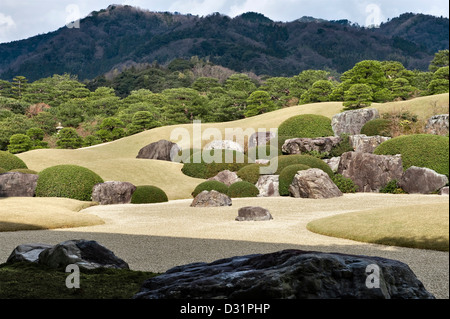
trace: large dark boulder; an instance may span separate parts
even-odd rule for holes
[[[8,173],[0,174],[0,197],[34,197],[37,184],[38,175],[32,174],[27,174],[16,172],[10,172]]]
[[[124,261],[116,256],[113,252],[95,241],[81,240],[69,240],[71,241],[66,241],[44,250],[40,253],[38,263],[57,269],[63,269],[69,265],[74,264],[78,265],[80,268],[91,269],[102,268],[125,269],[129,269],[128,264]]]
[[[37,244],[25,244],[17,246],[10,255],[7,260],[7,263],[26,262],[37,263],[39,258],[40,253],[45,250],[53,247],[52,245],[35,243]]]
[[[137,158],[144,159],[150,159],[167,161],[171,161],[177,156],[181,149],[177,144],[166,140],[160,140],[160,141],[152,143],[142,148],[138,153]]]
[[[394,260],[377,257],[346,255],[334,253],[311,252],[296,250],[286,250],[264,255],[249,255],[219,260],[212,263],[198,263],[172,268],[164,274],[147,280],[136,295],[134,299],[435,299],[433,295],[427,291],[409,267],[404,263]]]
[[[446,185],[449,181],[445,175],[436,173],[435,171],[427,168],[422,167],[410,166],[403,174],[398,184],[403,190],[410,194],[430,194],[438,191]]]
[[[238,210],[238,215],[235,220],[238,221],[265,221],[272,220],[273,218],[269,211],[266,209],[262,207],[250,206],[246,206],[248,207],[243,207]]]
[[[402,177],[403,171],[403,166],[401,156],[379,155],[357,152],[347,152],[342,155],[339,164],[338,170],[337,172],[347,178],[350,178],[358,187],[358,192],[378,192],[392,180],[398,180]]]
[[[102,205],[121,204],[130,204],[131,200],[133,194],[136,189],[136,186],[128,182],[109,181],[111,182],[108,182],[97,184],[93,187],[92,200],[98,202]]]

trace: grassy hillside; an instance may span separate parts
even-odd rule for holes
[[[181,172],[182,164],[162,161],[135,159],[141,148],[153,142],[163,139],[169,140],[173,130],[177,128],[185,128],[191,136],[191,142],[197,143],[201,142],[203,146],[213,138],[203,141],[198,136],[193,142],[192,124],[162,127],[144,132],[109,143],[83,149],[71,150],[43,149],[18,154],[32,170],[40,171],[48,167],[61,164],[72,164],[86,167],[96,172],[106,181],[126,181],[138,185],[154,185],[163,189],[171,200],[175,199],[190,198],[193,190],[202,180],[191,178]],[[285,120],[293,116],[303,114],[317,114],[330,117],[342,111],[342,102],[325,102],[286,108],[254,117],[232,122],[211,124],[212,123],[202,124],[202,132],[208,128],[218,128],[225,139],[225,128],[233,129],[240,128],[244,130],[250,128],[255,130],[276,128]],[[409,111],[424,119],[429,118],[434,112],[448,109],[449,94],[443,94],[434,96],[418,98],[410,101],[394,102],[383,104],[375,104],[371,106],[379,109],[381,113],[391,110]],[[188,148],[187,143],[179,143],[184,148]],[[173,142],[180,142],[179,138],[175,137]]]

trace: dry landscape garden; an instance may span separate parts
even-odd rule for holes
[[[69,73],[30,81],[18,75],[12,81],[0,80],[0,298],[5,299],[98,299],[187,299],[191,298],[284,299],[338,299],[342,298],[411,299],[449,299],[449,82],[448,49],[437,52],[427,71],[408,70],[398,61],[362,60],[343,73],[309,69],[291,77],[274,77],[234,72],[197,57],[173,60],[168,66],[143,65],[84,82]],[[81,268],[80,288],[68,289],[66,266],[75,264]]]

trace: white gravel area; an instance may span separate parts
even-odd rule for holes
[[[306,229],[307,223],[316,219],[337,214],[376,208],[441,203],[448,203],[448,196],[428,195],[399,195],[358,193],[326,200],[284,198],[268,198],[234,199],[232,207],[208,208],[190,208],[191,200],[179,200],[161,204],[141,205],[116,205],[91,207],[80,212],[97,215],[105,221],[104,225],[67,229],[0,233],[0,263],[5,262],[12,250],[18,245],[28,243],[43,243],[54,244],[71,239],[82,239],[95,240],[113,251],[118,256],[128,262],[131,269],[158,272],[163,272],[175,266],[196,262],[211,262],[218,259],[256,253],[267,253],[287,249],[295,249],[374,256],[398,260],[407,264],[430,292],[440,299],[449,299],[449,253],[443,252],[369,244],[315,234]],[[245,206],[261,206],[269,209],[274,219],[270,221],[258,222],[235,222],[238,208]]]

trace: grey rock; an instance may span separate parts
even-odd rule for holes
[[[372,153],[374,152],[375,148],[379,146],[382,143],[386,141],[391,139],[390,137],[378,136],[367,136],[363,134],[358,134],[360,135],[353,135],[349,136],[349,141],[351,146],[354,150],[355,152]]]
[[[440,114],[442,115],[438,115],[434,116],[428,120],[425,130],[430,134],[441,135],[445,135],[449,134],[449,114]]]
[[[300,138],[290,139],[286,140],[282,147],[283,153],[291,155],[296,154],[300,154],[315,151],[323,153],[325,152],[329,152],[343,140],[339,137],[321,137],[319,138]]]
[[[247,207],[243,207],[238,210],[238,217],[234,220],[239,221],[265,221],[272,220],[273,218],[269,211],[266,209],[262,207],[249,206]]]
[[[27,174],[16,172],[7,172],[9,173],[0,174],[0,197],[34,197],[37,184],[38,175],[32,174]]]
[[[401,188],[408,193],[412,194],[416,193],[421,194],[430,194],[439,190],[445,186],[449,182],[447,177],[432,170],[428,168],[412,166],[405,171],[402,176],[398,183]]]
[[[138,153],[137,158],[144,159],[150,159],[167,161],[171,161],[176,158],[181,149],[177,144],[166,140],[160,140],[160,141],[152,143],[142,148]]]
[[[348,111],[335,115],[332,119],[332,128],[336,136],[343,134],[355,135],[360,134],[362,127],[368,122],[375,119],[379,118],[379,113],[377,109],[371,108],[367,108],[365,109],[361,109]]]
[[[203,150],[226,150],[237,151],[243,153],[244,153],[244,148],[239,144],[233,141],[229,140],[214,140],[206,145]]]
[[[358,187],[358,192],[377,192],[392,180],[400,180],[403,174],[403,168],[401,155],[390,156],[388,155],[377,155],[368,153],[348,152],[342,155],[337,172],[347,178],[350,178]]]
[[[24,262],[28,262],[37,263],[41,252],[54,246],[46,244],[41,244],[37,243],[38,244],[25,244],[17,246],[10,255],[7,260],[7,263]]]
[[[259,197],[275,197],[280,196],[279,191],[279,175],[261,175],[258,180],[255,186],[259,189]]]
[[[232,201],[230,197],[217,191],[213,190],[209,192],[205,190],[198,194],[194,199],[190,206],[193,207],[211,207],[230,206],[232,205]]]
[[[323,159],[324,162],[330,167],[333,172],[337,172],[339,166],[340,160],[340,156],[338,157],[334,157],[330,159]]]
[[[257,132],[253,134],[249,137],[248,144],[248,148],[252,148],[254,147],[266,145],[269,141],[275,137],[276,135],[274,132],[270,131],[268,132]]]
[[[324,199],[343,196],[343,194],[336,185],[331,179],[328,174],[321,170],[316,168],[312,168],[304,171],[299,171],[295,176],[289,190],[291,197],[300,198]]]
[[[210,178],[207,180],[212,180],[221,182],[229,186],[239,181],[241,181],[243,180],[239,178],[235,172],[232,172],[228,170],[227,170],[219,172],[215,177]]]
[[[92,200],[98,202],[102,205],[123,204],[127,204],[131,202],[132,195],[136,189],[136,186],[128,182],[109,181],[111,182],[107,182],[98,184],[93,187]]]
[[[440,195],[445,196],[449,196],[449,187],[447,186],[445,187],[443,187],[440,191]]]
[[[95,241],[90,241],[81,239],[83,240],[74,240],[66,241],[44,250],[40,253],[38,263],[57,269],[63,269],[71,264],[75,264],[84,269],[111,268],[116,269],[129,269],[128,264],[124,261],[116,256],[113,252],[101,245]]]
[[[133,298],[138,299],[299,299],[436,299],[433,295],[426,290],[421,282],[407,265],[399,261],[377,257],[348,255],[333,253],[312,252],[296,250],[287,250],[268,254],[259,254],[240,256],[219,260],[212,263],[196,263],[172,268],[165,273],[145,281],[140,290]]]

